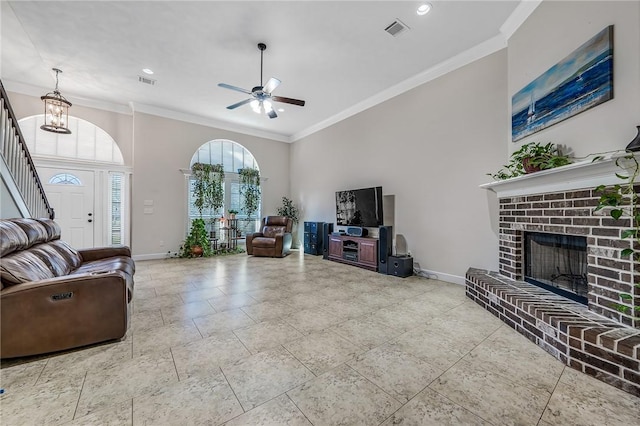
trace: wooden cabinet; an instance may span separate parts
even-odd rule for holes
[[[372,238],[358,237],[343,235],[331,235],[329,238],[329,252],[328,259],[339,262],[356,266],[375,271],[377,271],[378,265],[378,239]]]

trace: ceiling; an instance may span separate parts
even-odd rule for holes
[[[517,13],[520,1],[431,1],[434,9],[426,16],[417,16],[416,9],[423,1],[188,1],[1,1],[1,78],[7,90],[40,96],[55,86],[54,66],[62,70],[59,87],[62,94],[75,103],[118,110],[134,110],[179,118],[285,141],[293,141],[428,80],[429,73],[492,41],[505,44],[504,29]],[[260,41],[268,44],[264,56],[264,82],[273,75],[283,82],[272,94],[306,100],[306,107],[275,103],[284,109],[276,119],[254,113],[249,105],[227,111],[226,106],[245,99],[247,95],[218,87],[221,82],[248,89],[260,84],[260,52],[256,46]],[[410,28],[394,38],[384,30],[398,18]],[[153,86],[139,82],[138,75],[157,80]],[[150,77],[142,73],[144,67],[156,72]]]

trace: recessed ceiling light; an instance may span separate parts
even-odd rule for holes
[[[283,112],[286,110],[283,108],[278,108],[278,112]]]
[[[417,12],[418,15],[426,15],[432,9],[432,5],[428,3],[425,3],[418,7]]]
[[[154,70],[153,72],[152,70],[148,68],[146,68],[142,69],[143,72],[149,75],[150,75],[154,74]]]

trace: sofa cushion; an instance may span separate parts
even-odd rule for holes
[[[134,272],[134,261],[130,258],[118,256],[94,261],[85,262],[78,268],[72,272],[72,274],[93,273],[105,273],[111,271],[120,271],[125,272],[128,276],[133,276]]]
[[[56,277],[67,275],[71,272],[72,268],[68,260],[57,250],[49,243],[43,243],[30,248],[28,251],[37,255],[49,268],[53,272]]]
[[[35,219],[39,222],[45,227],[48,233],[48,241],[51,241],[59,239],[61,234],[61,228],[54,220],[46,218]]]
[[[275,246],[275,238],[265,237],[255,237],[252,239],[252,243],[253,247],[265,247],[273,249]]]
[[[73,248],[63,240],[57,240],[48,243],[53,247],[59,252],[61,253],[63,257],[67,260],[72,270],[78,268],[82,263],[82,258],[77,250]]]
[[[262,232],[264,236],[270,238],[274,238],[279,235],[284,235],[285,231],[285,227],[281,226],[264,226]]]
[[[23,230],[26,234],[28,238],[28,247],[47,241],[49,237],[48,231],[43,224],[34,219],[26,218],[19,218],[15,219],[11,219],[11,221],[19,225]]]
[[[36,281],[54,278],[54,274],[46,264],[35,254],[28,251],[23,251],[14,253],[0,259],[0,275],[4,286],[9,286],[25,282]]]
[[[25,232],[19,225],[8,220],[0,220],[0,257],[3,257],[15,251],[25,249],[28,244],[28,238]]]

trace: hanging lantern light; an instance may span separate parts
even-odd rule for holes
[[[62,96],[58,89],[58,74],[62,72],[60,69],[54,68],[52,70],[56,72],[56,83],[55,90],[41,97],[41,99],[44,103],[44,110],[45,122],[40,128],[43,130],[63,134],[72,134],[68,127],[68,110],[72,105],[69,101]]]

